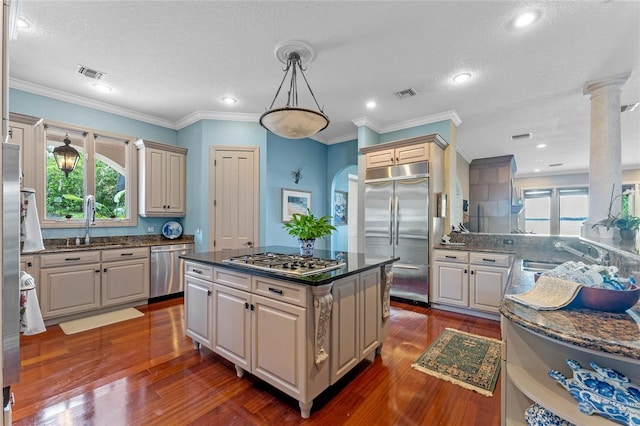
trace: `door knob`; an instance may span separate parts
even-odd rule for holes
[[[247,241],[247,242],[242,245],[244,245],[250,248],[254,246],[253,245],[252,241]]]

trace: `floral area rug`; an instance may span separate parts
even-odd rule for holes
[[[501,358],[501,341],[494,339],[463,332],[455,329],[446,328],[441,334],[425,351],[411,367],[420,371],[474,391],[488,397],[492,396],[500,370]]]

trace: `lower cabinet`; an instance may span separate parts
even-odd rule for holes
[[[381,270],[377,269],[337,280],[331,284],[312,286],[241,273],[228,269],[187,261],[185,265],[185,333],[193,339],[196,347],[203,344],[234,364],[239,377],[247,371],[299,401],[302,418],[309,417],[313,399],[367,356],[374,356],[381,343]]]
[[[103,251],[93,250],[40,255],[40,263],[39,298],[43,319],[55,318],[146,299],[149,294],[149,248],[134,248]]]
[[[184,281],[185,284],[184,297],[185,334],[193,339],[196,349],[199,349],[201,343],[211,348],[213,300],[213,284],[205,280],[185,274]]]
[[[512,259],[511,255],[504,254],[450,250],[434,250],[434,264],[432,280],[433,284],[433,302],[445,305],[467,308],[472,310],[498,314],[503,294],[509,274]]]

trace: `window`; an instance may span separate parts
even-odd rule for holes
[[[43,126],[44,146],[42,162],[45,172],[40,183],[43,188],[36,188],[39,196],[38,204],[43,206],[40,210],[42,227],[84,227],[85,214],[84,206],[87,195],[94,195],[96,202],[96,226],[135,226],[137,222],[137,186],[135,156],[135,150],[129,138],[118,135],[96,132],[67,125],[47,122]],[[76,168],[67,176],[58,169],[52,151],[62,144],[66,136],[71,140],[71,145],[80,155]]]
[[[525,232],[539,234],[551,234],[551,199],[552,189],[543,189],[541,190],[525,190],[524,193],[525,228]]]
[[[558,189],[559,207],[559,235],[572,235],[579,236],[581,227],[584,221],[586,221],[588,216],[588,190],[585,188],[573,188],[569,189]]]
[[[584,187],[574,188],[556,188],[530,189],[524,191],[525,232],[538,234],[555,235],[580,235],[580,229],[588,214],[588,188]]]

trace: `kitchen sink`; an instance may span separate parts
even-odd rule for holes
[[[562,263],[543,261],[525,259],[522,262],[522,268],[524,271],[535,272],[541,272],[551,270],[560,265]]]

